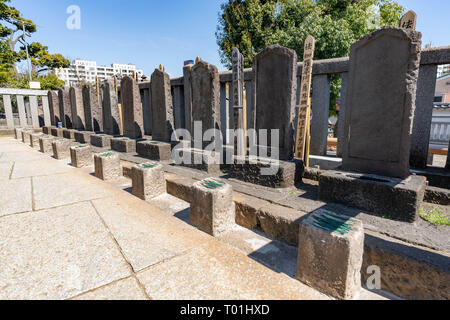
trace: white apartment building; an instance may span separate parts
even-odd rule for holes
[[[96,61],[92,61],[77,59],[67,68],[61,68],[55,69],[55,73],[59,79],[63,80],[67,86],[80,84],[83,80],[87,83],[95,84],[96,77],[98,77],[100,82],[108,78],[116,76],[120,80],[124,75],[132,76],[135,71],[139,80],[142,76],[144,71],[136,69],[136,66],[131,64],[120,64],[114,63],[109,66],[98,66]]]
[[[443,76],[443,75],[450,74],[450,65],[440,65],[438,66],[438,70],[437,77],[439,78]]]

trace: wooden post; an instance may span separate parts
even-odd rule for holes
[[[244,98],[243,94],[244,86],[244,59],[242,55],[236,47],[232,53],[232,77],[233,99],[234,128],[234,129],[238,131],[234,142],[236,155],[242,156],[246,156],[246,138],[244,120],[244,116],[245,112],[244,107]]]
[[[410,10],[404,15],[403,16],[400,20],[399,26],[400,28],[416,30],[417,16],[417,15],[414,11]]]
[[[307,168],[309,165],[310,129],[311,101],[310,96],[313,61],[315,45],[315,41],[312,36],[308,36],[305,41],[301,83],[300,96],[300,101],[298,115],[298,120],[296,141],[295,156],[298,159],[302,159]]]

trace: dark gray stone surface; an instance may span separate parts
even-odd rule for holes
[[[279,152],[280,160],[290,160],[293,158],[294,144],[294,125],[297,83],[297,56],[296,51],[273,44],[254,57],[254,71],[255,77],[253,91],[253,116],[255,123],[254,127],[257,131],[261,129],[279,129]],[[268,146],[273,145],[268,140]]]
[[[415,108],[416,88],[419,68],[421,44],[421,33],[409,30],[392,27],[384,27],[364,37],[353,44],[351,48],[349,74],[349,84],[346,104],[345,131],[348,143],[344,146],[343,161],[343,170],[366,172],[393,177],[406,178],[409,174],[409,165],[412,123]]]
[[[192,69],[193,65],[187,65],[183,67],[183,83],[184,91],[183,89],[184,97],[184,107],[185,125],[185,129],[191,132],[192,128],[191,129],[192,115],[192,94],[191,77]]]
[[[58,97],[60,113],[63,126],[64,127],[69,129],[73,127],[72,115],[70,99],[70,95],[69,88],[65,87],[58,90]]]
[[[174,123],[173,104],[171,91],[170,78],[168,74],[156,68],[151,77],[151,99],[152,121],[152,139],[155,140],[168,143],[171,142],[171,137],[174,130]]]
[[[102,86],[103,98],[102,102],[103,118],[103,130],[105,134],[112,135],[119,135],[121,127],[120,116],[118,106],[118,102],[117,98],[113,79],[108,79],[103,82]]]
[[[450,141],[449,144],[449,149],[448,147],[449,152],[447,158],[446,165],[445,169],[450,170]]]
[[[142,138],[144,134],[143,118],[141,98],[139,88],[135,80],[130,77],[126,76],[121,80],[121,93],[123,125],[123,135],[129,138],[134,139]]]
[[[103,134],[94,134],[90,136],[90,143],[94,146],[101,148],[110,148],[111,146],[111,139],[114,137],[109,135]]]
[[[191,78],[192,110],[191,135],[193,135],[193,140],[199,141],[204,134],[209,129],[217,129],[220,131],[221,126],[220,119],[220,86],[218,70],[215,66],[206,62],[200,60],[192,67]],[[202,123],[201,138],[200,136],[200,132],[192,132],[194,124],[197,120]],[[200,143],[197,145],[203,148],[211,143],[211,142]]]
[[[146,140],[146,141],[137,142],[136,151],[140,156],[145,157],[152,160],[161,161],[167,161],[172,159],[171,144],[157,141],[150,141]]]
[[[129,137],[118,137],[116,138],[111,138],[111,149],[119,152],[128,153],[134,153],[136,152],[136,148],[137,140],[128,138]]]
[[[179,165],[213,174],[221,173],[220,168],[220,163],[216,161],[216,160],[211,154],[206,151],[200,149],[188,148],[182,148],[176,151],[182,158],[189,159],[188,163],[184,163],[179,164]],[[199,161],[195,161],[195,159],[202,159]]]
[[[413,173],[418,175],[425,176],[430,186],[447,189],[450,189],[450,171],[443,168],[434,167],[430,167],[424,170],[411,170]]]
[[[73,128],[77,130],[86,130],[85,116],[83,104],[83,99],[82,92],[80,87],[71,87],[70,90],[70,99],[72,115]]]
[[[450,190],[446,189],[428,186],[426,189],[425,194],[424,201],[430,203],[448,206],[450,206]]]
[[[426,181],[425,177],[419,176],[411,176],[404,180],[397,178],[392,178],[368,174],[362,174],[345,172],[330,171],[322,173],[319,177],[319,199],[322,201],[327,201],[339,203],[385,216],[390,219],[408,222],[415,222],[418,217],[418,211],[423,200],[426,186]]]
[[[53,126],[57,126],[59,122],[62,122],[60,114],[59,102],[58,93],[55,91],[48,91],[48,95],[47,93],[48,98],[50,117],[51,125]]]
[[[76,130],[72,129],[63,129],[63,136],[65,139],[74,140],[75,138],[75,134]]]
[[[51,131],[51,135],[57,137],[62,138],[63,136],[63,130],[65,129],[59,128],[52,128]]]
[[[77,131],[74,135],[75,141],[79,142],[80,143],[90,143],[91,139],[91,136],[95,133],[93,132],[89,132],[85,131],[81,132]]]
[[[99,106],[99,104],[97,96],[97,92],[95,87],[91,85],[84,85],[82,89],[82,93],[84,108],[86,124],[86,131],[101,132],[103,131],[103,119],[102,110]]]
[[[272,161],[268,159],[258,159],[255,161],[250,161],[248,157],[235,156],[233,161],[235,162],[230,166],[230,177],[254,184],[275,188],[286,188],[294,186],[295,182],[296,163],[283,161]],[[274,174],[268,175],[261,175],[261,168],[269,168],[272,164],[276,165]]]

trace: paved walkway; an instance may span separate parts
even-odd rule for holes
[[[168,213],[164,212],[120,189],[97,179],[85,171],[68,166],[66,161],[58,161],[31,148],[11,138],[0,138],[0,299],[297,299],[325,299],[329,298],[284,274],[276,272],[251,259],[241,252],[198,230]]]

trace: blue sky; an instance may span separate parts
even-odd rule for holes
[[[227,0],[56,0],[12,0],[11,4],[20,10],[26,18],[33,20],[39,26],[31,41],[38,41],[48,46],[52,53],[60,53],[71,60],[78,58],[97,61],[98,64],[107,65],[114,63],[132,63],[144,70],[145,75],[150,75],[159,64],[163,64],[172,77],[182,76],[183,61],[199,56],[204,60],[216,65],[221,70],[225,70],[220,61],[215,35],[220,4]],[[413,9],[419,16],[417,29],[423,33],[423,44],[431,42],[433,46],[450,45],[450,34],[448,26],[448,14],[450,10],[450,0],[396,0],[408,9]],[[66,28],[66,21],[69,16],[65,10],[71,5],[78,5],[81,10],[81,30],[70,30]]]

